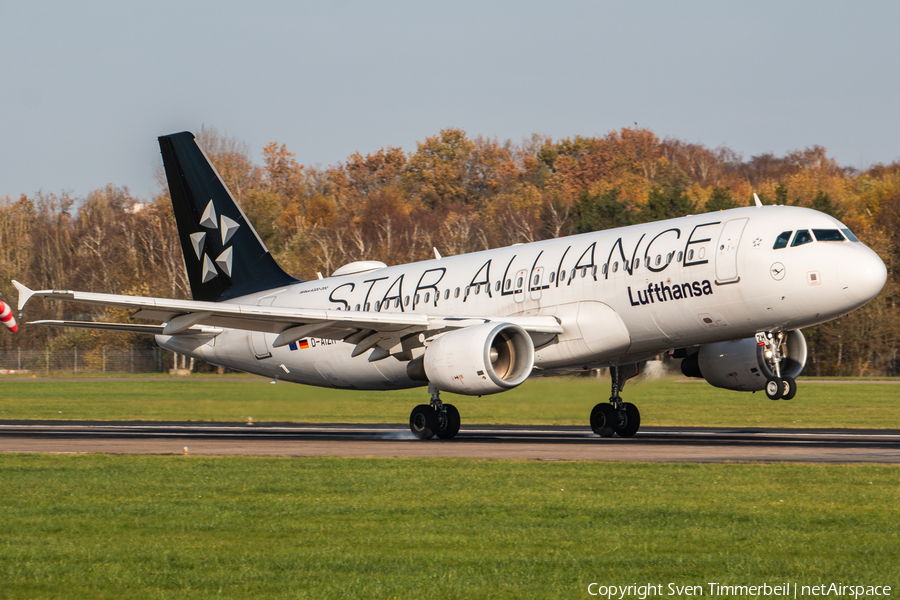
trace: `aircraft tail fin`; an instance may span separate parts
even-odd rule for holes
[[[211,163],[190,132],[183,132],[158,137],[193,299],[199,301],[220,301],[299,282],[280,268]]]

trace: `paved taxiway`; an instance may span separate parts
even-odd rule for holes
[[[464,426],[455,440],[416,441],[405,425],[360,424],[226,423],[36,421],[0,421],[0,452],[44,452],[63,453],[94,452],[124,454],[183,454],[185,445],[191,455],[368,456],[391,457],[460,457],[518,459],[677,462],[771,461],[841,463],[900,463],[900,430],[705,428],[682,428],[645,427],[632,439],[601,439],[582,426]]]

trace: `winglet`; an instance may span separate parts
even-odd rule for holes
[[[13,284],[19,292],[18,308],[21,312],[25,305],[35,292],[23,284],[15,280],[11,280]]]
[[[438,260],[442,259],[442,257],[436,247],[433,247],[435,258]]]
[[[755,201],[755,205],[758,207],[762,207],[763,205],[758,196],[755,192],[753,195]]]

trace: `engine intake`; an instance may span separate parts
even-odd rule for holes
[[[467,395],[484,395],[506,391],[523,383],[531,374],[534,363],[534,347],[530,336],[520,326],[508,323],[487,323],[450,332],[437,337],[426,349],[421,361],[427,380],[440,390]]]
[[[685,376],[702,378],[715,387],[740,391],[760,391],[765,389],[767,379],[774,378],[776,374],[765,357],[765,348],[759,345],[754,337],[705,345],[696,353],[685,358],[681,365],[682,372]],[[799,330],[788,331],[782,346],[783,357],[781,365],[781,375],[796,378],[805,366],[807,355],[807,347],[805,339]]]

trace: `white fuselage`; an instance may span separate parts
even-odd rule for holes
[[[558,335],[534,336],[536,370],[578,369],[635,362],[667,350],[753,336],[756,332],[774,329],[796,329],[827,321],[863,305],[881,290],[885,266],[873,251],[857,241],[816,242],[773,250],[776,237],[784,231],[846,229],[829,215],[797,207],[748,207],[384,268],[359,274],[315,280],[239,298],[233,302],[293,308],[417,313],[447,317],[484,317],[496,320],[519,315],[546,315],[556,317],[566,331]],[[353,344],[311,336],[289,346],[272,348],[276,334],[228,329],[217,335],[156,336],[160,346],[222,366],[305,384],[356,389],[394,389],[424,385],[407,377],[407,362],[393,357],[370,362],[368,353],[351,358]]]

